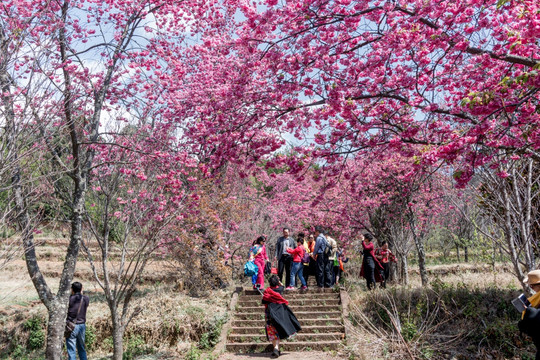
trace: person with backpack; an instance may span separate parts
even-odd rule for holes
[[[315,245],[314,250],[314,258],[316,262],[316,274],[317,286],[320,288],[327,287],[331,287],[332,275],[329,268],[328,263],[328,256],[330,251],[330,247],[324,235],[324,231],[321,226],[317,226],[314,233],[316,237]]]
[[[301,290],[306,290],[307,286],[306,282],[303,276],[303,265],[304,255],[306,252],[303,246],[304,238],[304,233],[300,233],[297,239],[297,247],[294,249],[288,249],[287,251],[292,257],[292,264],[290,278],[290,286],[285,289],[290,290],[296,290],[295,284],[297,274],[302,285]]]

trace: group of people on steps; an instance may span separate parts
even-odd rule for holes
[[[300,232],[294,240],[290,235],[290,229],[286,227],[282,229],[282,236],[278,238],[275,247],[273,263],[277,265],[277,277],[281,282],[285,274],[285,290],[296,290],[299,286],[300,290],[305,290],[310,276],[315,276],[316,283],[319,288],[332,287],[338,283],[343,270],[343,266],[348,260],[342,249],[338,249],[337,241],[329,236],[325,236],[323,228],[318,226],[313,233]],[[249,252],[249,258],[258,266],[258,273],[252,278],[253,288],[264,289],[264,270],[269,260],[266,249],[266,236],[260,236],[254,242]]]
[[[339,281],[341,275],[344,270],[343,266],[348,260],[343,250],[339,248],[336,240],[326,235],[322,227],[317,226],[312,234],[301,232],[297,234],[296,241],[290,234],[290,229],[286,227],[282,229],[282,235],[276,241],[273,262],[277,265],[278,280],[282,281],[285,274],[285,290],[296,290],[299,286],[301,290],[307,289],[307,283],[310,276],[315,276],[317,287],[322,288],[335,286]],[[379,247],[375,247],[373,234],[367,233],[360,236],[363,258],[360,275],[366,279],[367,288],[371,290],[375,288],[376,283],[381,283],[381,287],[385,288],[390,274],[390,262],[397,262],[396,258],[390,250],[386,241],[381,242]],[[253,243],[249,253],[249,258],[258,268],[258,273],[252,277],[253,288],[264,289],[264,269],[270,261],[266,249],[266,236],[260,236]]]

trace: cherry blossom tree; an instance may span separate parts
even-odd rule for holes
[[[65,0],[61,2],[9,1],[3,3],[0,12],[0,79],[4,133],[6,140],[2,171],[10,180],[9,189],[19,233],[23,243],[28,271],[40,298],[48,310],[46,358],[60,359],[68,298],[82,238],[87,192],[92,184],[96,155],[106,147],[123,148],[123,143],[115,143],[110,124],[133,122],[137,125],[151,122],[148,116],[155,113],[156,107],[163,106],[153,90],[151,78],[160,74],[159,58],[167,52],[167,43],[179,44],[184,37],[191,14],[187,9],[195,7],[203,14],[212,3],[173,3],[158,1],[128,1],[97,3],[90,1]],[[37,259],[33,233],[38,230],[39,208],[33,206],[35,198],[44,201],[51,199],[65,207],[71,230],[58,292],[54,294],[41,271]]]

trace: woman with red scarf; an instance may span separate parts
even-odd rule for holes
[[[280,357],[279,344],[280,339],[286,339],[297,332],[301,330],[300,324],[288,306],[288,301],[283,298],[282,295],[284,288],[276,274],[272,275],[269,280],[269,286],[264,292],[262,302],[265,306],[265,327],[267,339],[272,342],[273,347],[272,358]]]
[[[373,237],[371,234],[367,233],[363,236],[362,246],[363,248],[363,261],[361,269],[360,276],[362,276],[366,279],[368,291],[375,289],[375,283],[383,281],[380,274],[381,270],[383,270],[383,267],[375,256],[374,250]]]

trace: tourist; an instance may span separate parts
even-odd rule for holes
[[[266,239],[264,236],[259,236],[255,241],[254,245],[250,250],[250,261],[253,261],[258,268],[258,272],[256,276],[256,281],[252,281],[255,289],[256,288],[264,289],[264,269],[268,258],[265,245]]]
[[[285,271],[285,281],[286,287],[290,287],[290,272],[292,263],[292,259],[291,255],[287,251],[287,249],[296,247],[296,242],[289,236],[290,230],[286,227],[282,229],[283,236],[279,237],[276,244],[275,254],[274,261],[277,261],[278,265],[278,276],[281,282],[283,279],[283,274]]]
[[[71,288],[71,294],[68,307],[67,320],[75,324],[73,331],[66,337],[66,345],[68,356],[68,360],[76,360],[76,354],[77,352],[80,360],[87,360],[87,356],[85,347],[86,317],[89,300],[88,296],[82,294],[83,285],[79,282],[73,282]]]
[[[330,247],[328,258],[327,267],[328,267],[327,271],[330,275],[330,286],[334,286],[335,284],[335,275],[334,270],[335,262],[337,259],[336,255],[337,253],[338,246],[337,245],[337,241],[328,235],[326,237],[328,244]]]
[[[304,238],[299,236],[297,239],[297,247],[294,249],[287,249],[288,253],[292,256],[292,265],[290,277],[290,285],[286,290],[296,290],[295,283],[296,285],[296,277],[297,275],[302,285],[301,290],[307,289],[307,285],[305,280],[303,276],[303,267],[302,260],[304,256],[305,250],[303,246]]]
[[[283,291],[283,286],[276,275],[272,275],[269,280],[269,286],[265,291],[263,295],[262,302],[265,306],[265,327],[267,339],[272,342],[273,348],[272,357],[276,358],[280,356],[279,345],[280,340],[288,338],[302,329],[297,319],[288,306],[288,301],[282,297]]]
[[[309,234],[307,237],[307,241],[304,246],[309,256],[308,261],[304,262],[304,268],[303,275],[307,285],[309,277],[316,274],[316,262],[314,259],[313,253],[315,245],[315,238],[313,234]]]
[[[360,274],[361,278],[362,276],[366,279],[368,291],[375,289],[376,280],[382,283],[382,279],[380,275],[380,272],[383,268],[375,256],[374,251],[373,236],[367,232],[363,237],[362,245],[363,249],[363,260]]]
[[[327,287],[331,287],[332,277],[328,267],[328,255],[330,248],[326,239],[323,232],[325,230],[320,226],[315,227],[315,236],[316,238],[314,250],[314,258],[316,262],[316,274],[317,286],[320,288]]]
[[[341,275],[344,271],[344,263],[348,262],[348,259],[345,255],[345,253],[343,249],[339,250],[336,255],[337,261],[337,265],[336,267],[336,262],[334,262],[334,274],[335,278],[334,283],[338,286]]]
[[[378,259],[383,268],[381,272],[382,281],[381,286],[386,289],[386,283],[389,278],[390,270],[390,262],[397,262],[396,258],[393,253],[389,250],[387,241],[383,241],[380,247],[375,250],[375,258]]]

